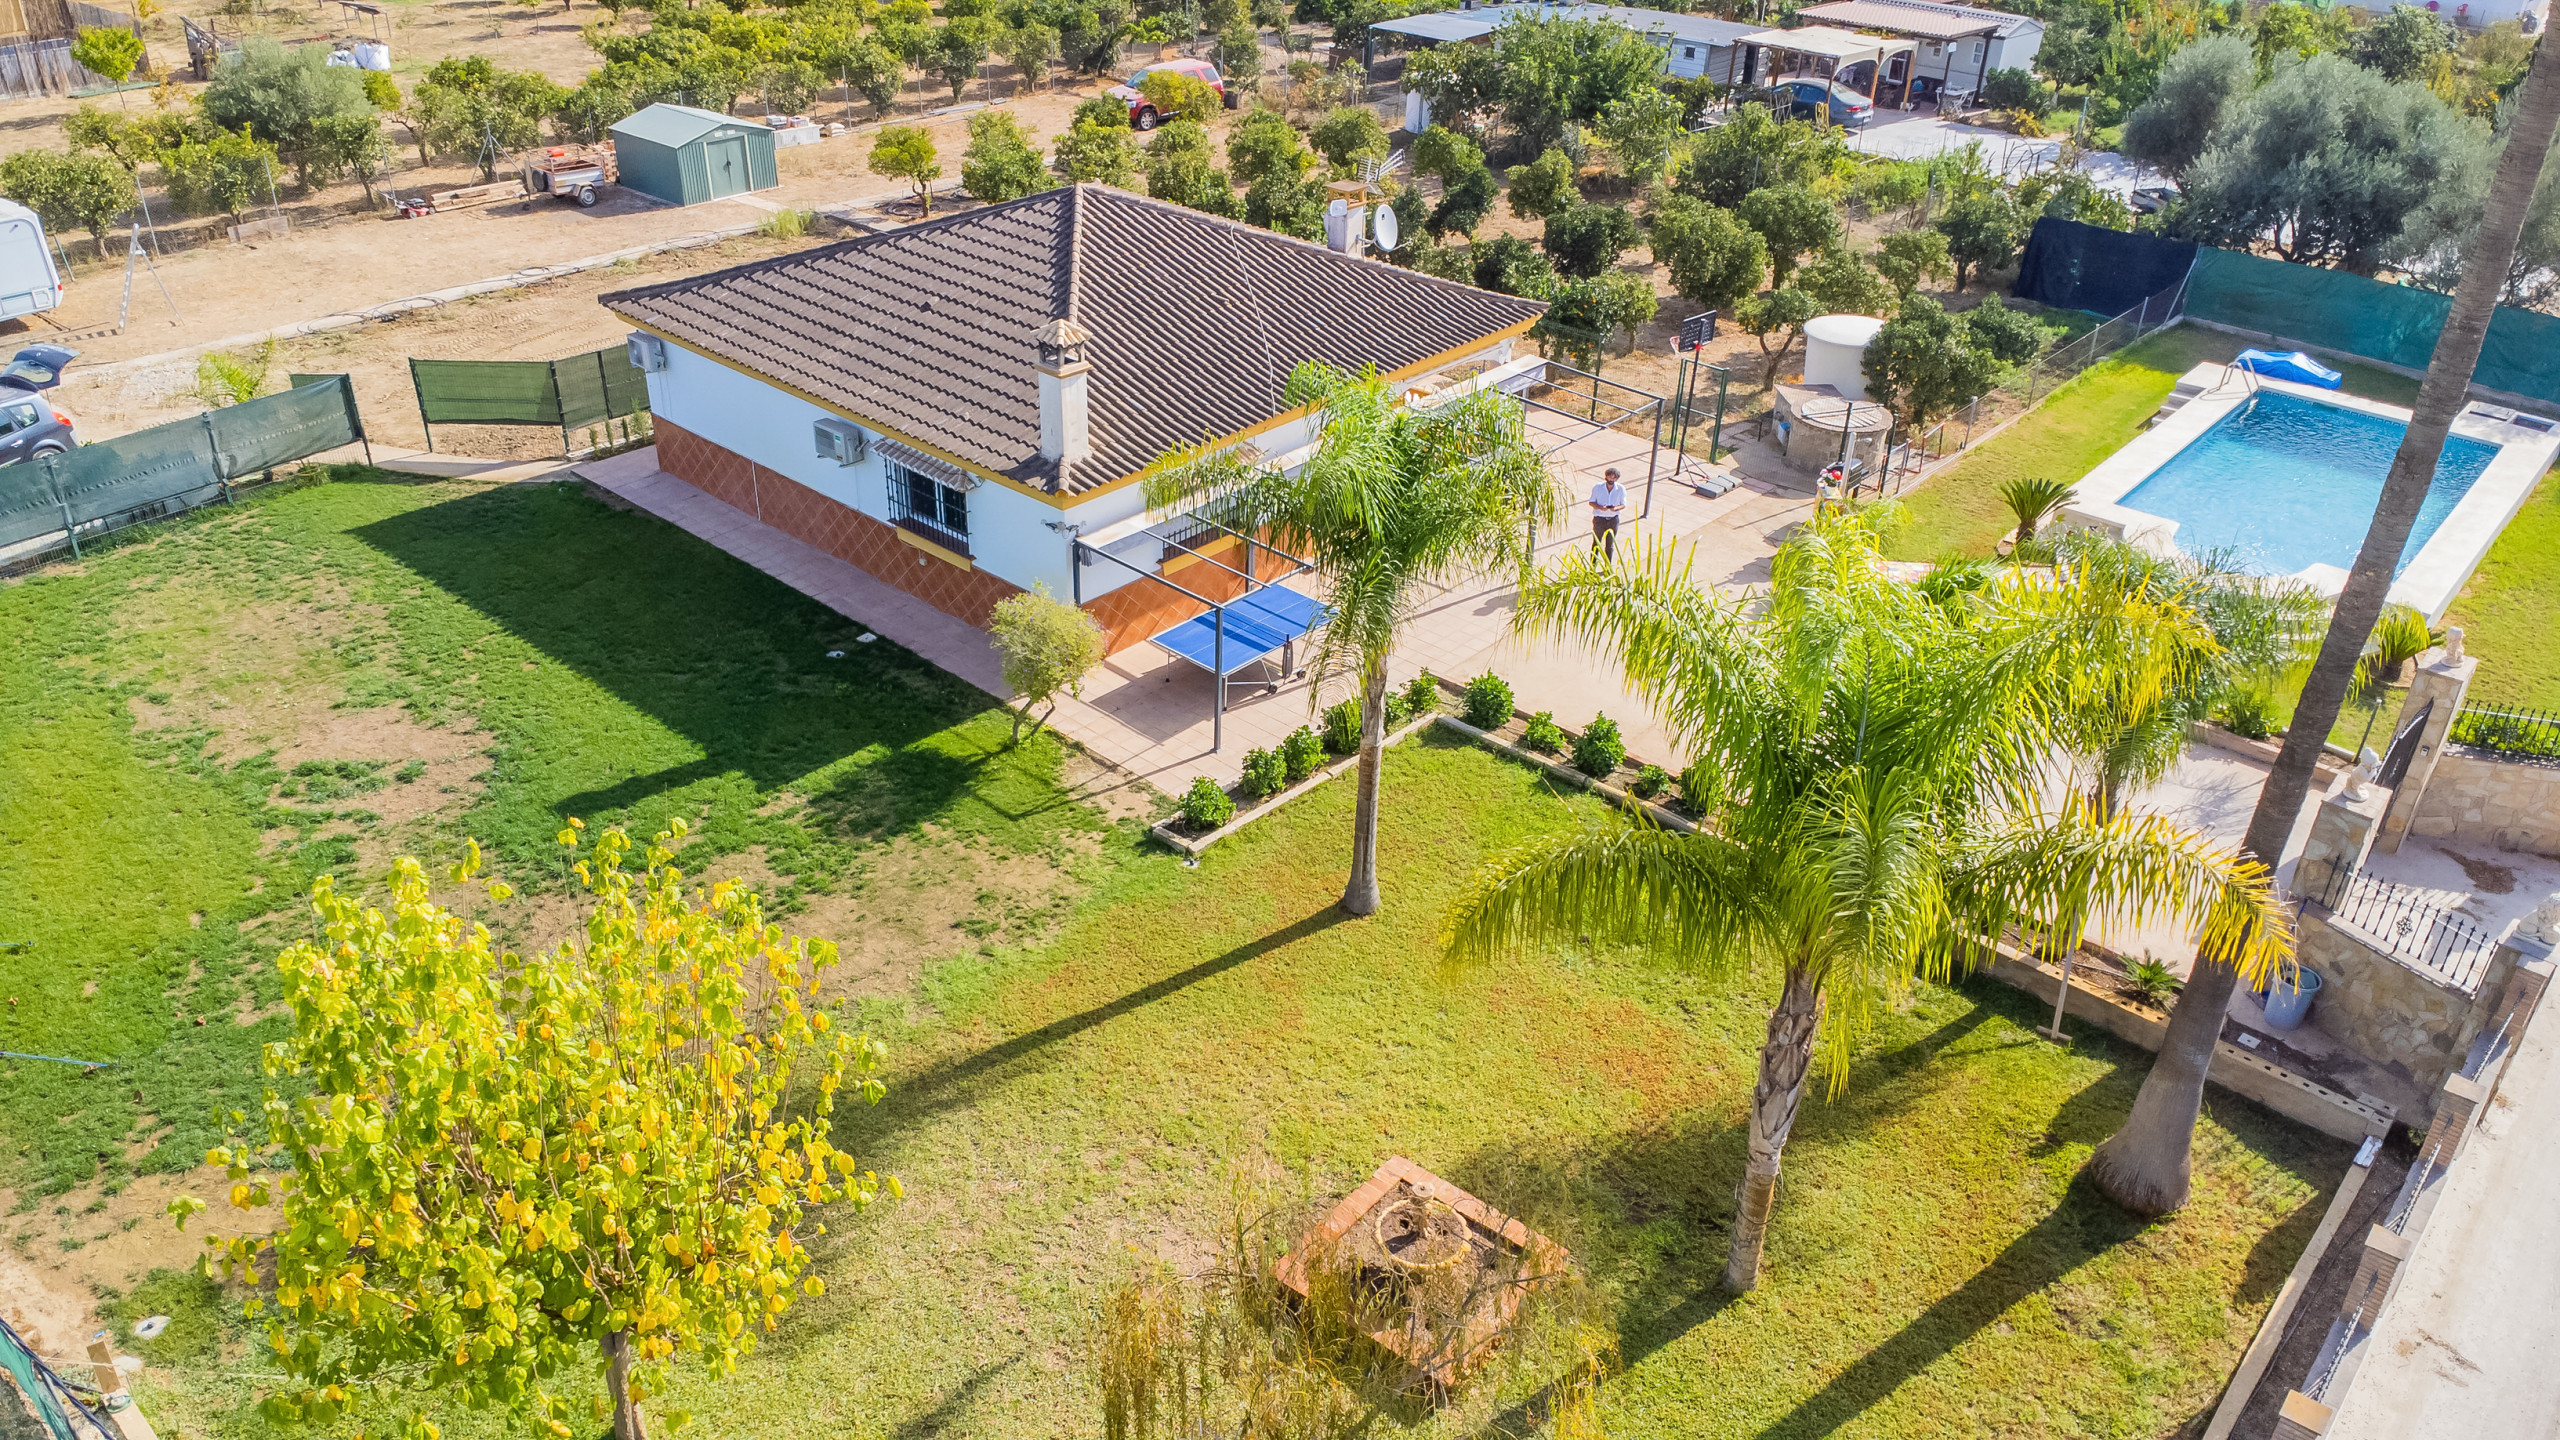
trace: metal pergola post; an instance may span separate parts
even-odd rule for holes
[[[1223,749],[1223,721],[1228,681],[1224,665],[1224,614],[1226,602],[1213,600],[1076,537],[1070,543],[1071,591],[1078,606],[1082,605],[1081,569],[1087,554],[1113,562],[1143,579],[1154,581],[1206,607],[1213,617],[1213,736],[1212,753]],[[1169,547],[1245,580],[1244,595],[1279,581],[1257,582],[1250,573],[1237,570],[1187,545],[1166,541]],[[1249,565],[1257,542],[1242,532],[1201,517],[1188,517],[1188,523],[1210,528],[1243,541]],[[1295,565],[1288,578],[1315,570],[1313,562],[1261,541],[1260,548],[1283,556]],[[1151,526],[1135,533],[1154,534],[1158,527]]]

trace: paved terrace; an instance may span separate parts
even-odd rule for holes
[[[1207,673],[1143,642],[1119,651],[1086,679],[1083,696],[1060,704],[1056,725],[1097,757],[1168,794],[1180,794],[1197,775],[1232,783],[1248,749],[1271,746],[1315,717],[1307,679],[1294,677],[1272,689],[1232,685],[1222,748],[1211,750],[1212,683]],[[983,632],[658,470],[654,447],[574,467],[578,474],[632,506],[679,526],[997,696],[1005,694],[997,659]],[[1620,722],[1632,755],[1676,768],[1676,758],[1658,718],[1629,694],[1613,661],[1568,646],[1520,644],[1508,635],[1516,593],[1508,578],[1462,583],[1426,600],[1390,670],[1399,684],[1423,668],[1459,682],[1490,670],[1509,680],[1524,711],[1551,710],[1562,725],[1577,729],[1603,711]],[[1673,477],[1679,456],[1662,450],[1650,517],[1631,523],[1619,540],[1666,532],[1692,544],[1697,577],[1723,588],[1765,583],[1778,536],[1813,511],[1810,479],[1780,467],[1755,446],[1727,465],[1741,482],[1723,498],[1707,499]],[[1651,441],[1532,410],[1531,427],[1573,501],[1566,519],[1538,543],[1542,559],[1589,542],[1588,493],[1603,469],[1615,464],[1640,507]]]

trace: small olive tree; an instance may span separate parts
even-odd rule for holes
[[[843,1086],[876,1103],[884,1046],[837,1030],[815,996],[835,948],[766,926],[753,893],[728,881],[687,893],[671,847],[685,827],[675,820],[626,872],[629,836],[608,829],[572,868],[594,899],[582,939],[531,957],[493,951],[489,932],[434,903],[417,860],[395,862],[390,913],[358,904],[323,876],[312,890],[325,938],[291,945],[276,959],[293,1032],[265,1049],[265,1072],[291,1089],[267,1091],[262,1118],[286,1176],[237,1138],[206,1157],[230,1168],[232,1206],[281,1212],[271,1233],[207,1237],[206,1272],[272,1278],[267,1363],[286,1375],[260,1407],[272,1423],[332,1423],[365,1399],[398,1391],[502,1408],[566,1436],[571,1413],[547,1378],[586,1362],[603,1368],[617,1440],[642,1440],[641,1402],[665,1390],[672,1358],[689,1349],[726,1375],[801,1293],[821,1293],[806,1243],[813,1207],[900,1193],[830,1142],[834,1097]],[[169,1207],[181,1225],[205,1203],[182,1196]],[[559,840],[574,855],[584,826],[573,818]],[[413,1410],[403,1428],[421,1440],[435,1431]],[[476,878],[477,845],[452,878]]]
[[[1035,706],[1045,706],[1032,726],[1035,737],[1053,715],[1059,694],[1080,695],[1081,678],[1103,659],[1104,635],[1098,623],[1082,608],[1056,599],[1041,585],[1001,600],[994,608],[988,630],[1001,660],[1004,684],[1022,698],[1013,716],[1013,740],[1022,739],[1022,718]]]

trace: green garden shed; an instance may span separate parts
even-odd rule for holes
[[[779,186],[773,134],[765,125],[690,106],[658,103],[637,112],[611,127],[620,184],[677,205],[690,205]]]

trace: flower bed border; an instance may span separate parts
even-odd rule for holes
[[[1358,763],[1358,750],[1331,760],[1308,775],[1305,779],[1248,805],[1241,805],[1228,822],[1198,837],[1184,834],[1175,828],[1174,817],[1151,824],[1149,832],[1174,850],[1195,859],[1215,843],[1313,789]],[[1382,738],[1381,751],[1403,742],[1440,716],[1436,712],[1413,719]]]

